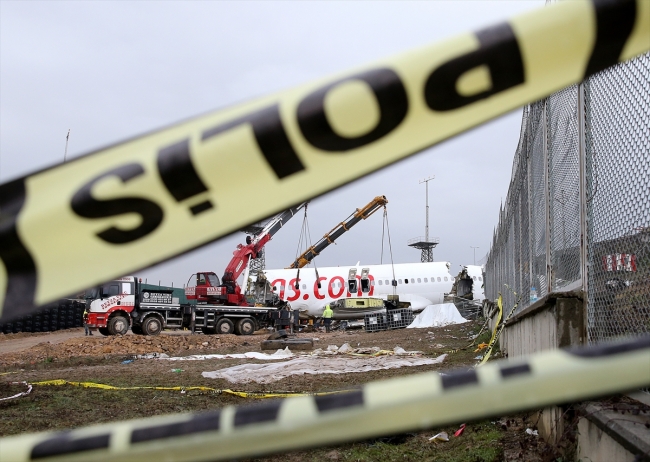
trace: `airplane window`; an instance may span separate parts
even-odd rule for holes
[[[404,281],[405,284],[408,284],[409,282],[408,278],[405,278]]]
[[[477,279],[477,277],[475,276],[473,276],[473,280],[476,281]]]
[[[420,278],[418,278],[417,281],[419,283],[421,283],[422,282]]]
[[[306,288],[306,284],[302,284],[302,289],[305,290]]]
[[[379,285],[383,285],[383,281],[381,280],[379,280]]]
[[[399,284],[402,284],[402,282],[403,284],[402,279],[400,279],[398,280]]]
[[[437,279],[438,282],[441,282],[441,278],[439,276]]]
[[[427,283],[428,283],[428,278],[424,278],[424,282]]]
[[[415,279],[413,278],[411,278],[411,283],[415,283]]]
[[[389,280],[385,280],[385,285],[389,285]]]
[[[482,277],[480,276],[478,277],[479,281],[482,281]]]
[[[448,278],[446,277],[444,277],[444,281],[448,281]]]

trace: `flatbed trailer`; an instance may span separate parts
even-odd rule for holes
[[[205,334],[227,334],[234,333],[238,335],[250,335],[261,328],[268,326],[270,321],[270,313],[277,310],[276,308],[260,307],[238,307],[215,305],[193,305],[194,314],[193,321],[193,330],[200,330]]]

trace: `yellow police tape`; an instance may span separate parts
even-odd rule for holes
[[[245,398],[283,398],[303,396],[322,396],[349,392],[348,390],[325,392],[277,392],[273,393],[257,392],[248,392],[236,391],[228,389],[218,389],[210,387],[198,386],[176,386],[172,387],[154,386],[144,386],[120,387],[92,382],[84,382],[68,381],[61,379],[50,380],[35,382],[31,382],[31,385],[45,386],[60,386],[67,385],[88,388],[95,388],[109,390],[153,390],[176,391],[186,392],[189,391],[204,391],[216,394],[227,394]]]
[[[0,259],[0,307],[3,321],[28,314],[34,307],[187,252],[287,208],[341,186],[518,107],[541,98],[616,63],[633,57],[650,49],[650,0],[584,0],[556,3],[473,33],[465,34],[234,107],[200,116],[90,153],[73,160],[0,185]]]
[[[497,335],[497,331],[499,327],[502,318],[503,312],[503,301],[501,293],[499,293],[497,300],[498,313],[495,321],[492,335],[489,342],[485,347],[487,347],[493,344]],[[484,347],[481,347],[482,343],[476,351],[483,349]]]
[[[441,374],[431,372],[365,384],[360,390],[328,396],[308,396],[268,401],[258,405],[232,406],[204,413],[175,415],[100,425],[58,433],[44,433],[7,437],[0,440],[0,460],[7,462],[38,460],[88,461],[92,458],[107,461],[172,461],[228,460],[258,456],[279,451],[337,443],[457,423],[560,403],[578,401],[650,385],[650,335],[631,342],[570,350],[547,351],[519,359],[491,362],[482,367]]]
[[[515,303],[508,314],[499,325],[499,320],[501,320],[503,311],[502,304],[502,297],[500,293],[497,302],[499,309],[499,313],[492,337],[486,348],[486,350],[482,358],[477,365],[478,366],[485,364],[491,355],[492,351],[505,327],[508,320],[510,319],[517,309],[520,298],[517,298]],[[513,293],[515,297],[518,297],[517,293],[512,290],[507,284],[504,285]]]

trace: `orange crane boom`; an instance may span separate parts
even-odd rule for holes
[[[358,209],[343,222],[339,224],[327,233],[315,244],[310,247],[293,262],[287,269],[302,268],[308,264],[327,247],[335,241],[339,237],[360,221],[366,219],[379,209],[386,206],[388,202],[385,196],[377,196],[364,207],[360,209]]]

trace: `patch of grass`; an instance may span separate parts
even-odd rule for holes
[[[342,462],[377,462],[400,461],[417,462],[421,461],[460,462],[496,462],[502,460],[503,450],[500,440],[505,432],[487,420],[468,425],[464,433],[458,439],[452,436],[458,427],[449,427],[422,432],[408,434],[401,438],[392,438],[402,444],[392,444],[383,440],[391,440],[387,438],[374,439],[340,446],[284,454],[256,460],[266,462],[297,461],[317,462],[330,460]],[[441,431],[446,431],[450,436],[450,441],[437,443],[429,442],[429,438]]]
[[[75,428],[93,424],[184,412],[194,412],[219,408],[235,402],[233,398],[222,395],[198,394],[190,395],[177,392],[146,390],[121,391],[83,388],[68,386],[35,386],[31,394],[14,400],[0,402],[0,436],[4,436],[26,432],[34,432]],[[24,386],[0,383],[0,397],[9,396],[25,390]],[[241,405],[241,400],[236,402]]]
[[[475,340],[475,344],[477,345],[482,343],[486,343],[487,344],[490,340],[492,335],[492,331],[486,330]]]

